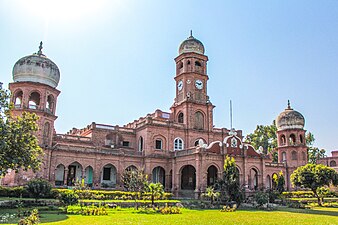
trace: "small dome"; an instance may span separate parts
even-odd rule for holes
[[[204,52],[205,50],[203,45],[202,42],[192,36],[192,31],[190,36],[180,44],[179,50],[179,54],[186,53],[190,53],[192,52],[200,54],[204,54]]]
[[[60,76],[60,72],[56,64],[45,56],[42,52],[42,42],[40,42],[39,50],[38,52],[28,56],[26,56],[18,60],[15,64],[12,71],[13,77],[14,82],[27,82],[25,81],[42,83],[50,86],[56,88],[59,82]]]
[[[302,114],[294,110],[290,107],[290,103],[288,101],[288,108],[284,111],[278,115],[276,122],[277,128],[278,130],[293,129],[303,129],[305,124],[305,120]]]

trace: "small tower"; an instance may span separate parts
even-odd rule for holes
[[[175,58],[176,66],[176,73],[175,77],[176,87],[176,95],[172,109],[173,115],[175,116],[174,121],[185,124],[188,129],[207,130],[211,130],[213,125],[212,115],[214,106],[210,102],[207,93],[207,82],[209,78],[207,74],[207,65],[208,57],[204,53],[205,49],[201,41],[192,36],[192,31],[189,37],[180,44],[179,49],[179,55]]]
[[[305,138],[305,132],[304,128],[305,120],[302,114],[292,109],[288,100],[288,105],[284,112],[279,114],[276,121],[277,128],[278,158],[279,162],[286,162],[287,166],[295,168],[307,164],[307,148]]]
[[[14,82],[9,84],[9,88],[12,94],[11,101],[14,105],[12,112],[14,116],[21,115],[24,111],[34,113],[39,116],[38,125],[39,129],[36,134],[38,138],[40,146],[44,148],[51,146],[54,129],[54,123],[57,118],[55,114],[56,108],[57,98],[60,92],[56,88],[59,82],[60,76],[60,72],[56,64],[45,56],[42,52],[42,41],[40,44],[38,52],[20,59],[16,62],[13,68],[13,78]]]

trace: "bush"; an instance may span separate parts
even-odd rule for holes
[[[161,214],[181,214],[182,212],[181,213],[181,209],[180,207],[172,206],[166,206],[160,209],[160,211]]]
[[[221,212],[232,212],[236,211],[237,207],[237,206],[235,203],[232,207],[228,205],[227,206],[223,206],[223,209],[222,207]]]
[[[313,193],[312,191],[295,191],[291,192],[283,192],[282,195],[283,197],[288,198],[316,198]],[[338,197],[338,193],[336,193],[332,191],[326,191],[325,196],[326,197]]]
[[[78,203],[79,196],[73,191],[69,191],[69,190],[66,192],[61,192],[59,196],[59,200],[65,205],[67,206],[69,205],[73,205]]]
[[[30,215],[29,216],[22,219],[20,219],[19,223],[18,221],[18,225],[34,225],[39,224],[40,221],[39,218],[38,210],[37,209],[33,209]]]
[[[261,192],[257,192],[254,197],[255,200],[258,206],[258,207],[262,206],[267,203],[269,202],[269,194],[267,193]]]
[[[50,183],[46,180],[39,178],[35,179],[33,179],[28,182],[26,188],[30,195],[36,199],[36,200],[40,198],[47,197],[48,197],[51,195],[51,191],[52,187]]]
[[[67,214],[71,214],[89,216],[93,216],[108,215],[107,208],[102,206],[99,206],[97,207],[93,205],[91,206],[87,206],[73,205],[67,207]]]
[[[18,198],[22,196],[23,197],[29,197],[29,194],[26,188],[24,187],[18,186],[20,187],[4,187],[0,186],[0,196],[3,197],[16,197]]]

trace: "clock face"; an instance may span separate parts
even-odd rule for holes
[[[195,83],[196,88],[200,90],[203,88],[203,82],[200,80],[196,80]]]
[[[184,81],[180,80],[177,85],[178,91],[181,91],[183,87],[183,82]]]

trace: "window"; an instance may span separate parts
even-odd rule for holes
[[[50,94],[47,98],[47,101],[46,106],[47,112],[52,113],[54,106],[54,97],[51,95]]]
[[[183,140],[180,138],[176,138],[174,141],[174,150],[182,150],[183,148]]]
[[[15,108],[19,108],[23,107],[20,105],[22,104],[23,92],[21,91],[17,91],[19,92],[16,92],[14,100],[14,104]]]
[[[162,149],[162,140],[160,139],[156,139],[155,142],[155,149],[160,150]]]
[[[296,143],[296,136],[293,134],[291,134],[289,138],[289,145],[295,145]]]
[[[292,160],[297,160],[297,152],[295,151],[293,151],[291,156]]]
[[[130,142],[128,141],[123,141],[122,144],[123,147],[129,147]]]
[[[38,109],[38,107],[40,103],[40,94],[38,92],[35,92],[31,93],[31,94],[29,98],[29,108],[32,109]]]
[[[332,160],[331,162],[330,160],[330,167],[336,167],[337,166],[336,161]]]
[[[197,129],[202,130],[204,129],[204,117],[202,113],[200,112],[196,112],[195,115],[195,127],[193,128]]]
[[[286,144],[286,140],[285,135],[282,135],[280,140],[281,142],[281,144],[282,146]]]
[[[111,167],[107,167],[103,168],[103,180],[110,180],[111,172]]]
[[[300,143],[304,144],[303,143],[303,137],[304,136],[300,135]]]
[[[184,123],[184,114],[182,112],[178,114],[178,123]]]
[[[143,139],[142,135],[139,139],[138,149],[139,151],[143,151]]]
[[[195,66],[201,66],[201,63],[198,61],[196,61],[195,64]]]
[[[286,160],[286,152],[282,152],[282,162],[285,162]]]

